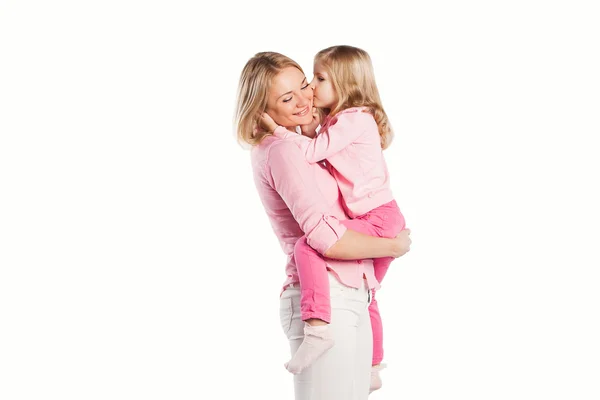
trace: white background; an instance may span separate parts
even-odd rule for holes
[[[122,1],[0,1],[0,399],[293,399],[292,377],[282,368],[290,353],[279,324],[278,297],[286,263],[253,186],[248,153],[235,142],[232,125],[237,80],[244,64],[257,51],[279,51],[298,61],[312,79],[312,56],[321,49],[338,43],[362,47],[371,54],[384,105],[397,134],[387,156],[395,195],[412,231],[412,252],[393,263],[379,296],[385,329],[384,388],[370,397],[374,399],[600,399],[599,149],[596,136],[600,133],[600,15],[589,1],[504,1],[322,2],[212,2],[210,6],[194,1]]]

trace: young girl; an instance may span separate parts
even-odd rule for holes
[[[328,168],[338,183],[347,213],[352,219],[342,222],[347,228],[374,236],[394,238],[405,226],[405,220],[393,198],[390,188],[388,171],[382,152],[391,142],[392,131],[380,100],[369,55],[363,50],[349,46],[334,46],[321,51],[315,57],[312,86],[314,91],[314,106],[327,113],[318,135],[307,142],[306,155],[308,162],[315,163],[326,160]],[[296,244],[294,254],[298,271],[302,296],[301,307],[303,318],[306,322],[304,342],[285,367],[294,374],[299,373],[334,345],[327,331],[330,314],[329,293],[327,269],[324,257],[306,243],[306,238],[302,237]],[[383,356],[381,320],[374,292],[369,308],[373,334],[373,353],[371,391],[381,388],[379,373]],[[381,282],[393,258],[374,258],[375,277]],[[277,126],[272,120],[264,124],[273,128],[275,136],[297,135]]]

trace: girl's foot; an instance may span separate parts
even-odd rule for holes
[[[380,364],[372,366],[371,373],[370,389],[369,393],[371,393],[376,390],[380,389],[382,386],[382,381],[379,375],[379,372],[387,366],[384,364]]]
[[[289,362],[285,364],[286,369],[293,374],[298,374],[302,372],[302,370],[309,366],[329,349],[333,346],[334,342],[329,331],[329,325],[312,326],[306,323],[304,329],[304,340]]]

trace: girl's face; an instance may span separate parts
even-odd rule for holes
[[[268,96],[266,113],[279,125],[286,127],[295,127],[299,125],[306,125],[312,122],[312,114],[313,90],[309,85],[303,73],[298,69],[294,67],[287,67],[280,72],[272,81]]]
[[[321,108],[334,108],[338,101],[338,97],[333,87],[333,85],[329,75],[324,67],[319,61],[314,64],[314,77],[310,85],[314,88],[314,106]]]

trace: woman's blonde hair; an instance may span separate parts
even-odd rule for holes
[[[251,58],[246,64],[242,71],[239,82],[237,98],[237,104],[234,123],[237,134],[237,138],[240,144],[246,143],[253,146],[259,144],[269,133],[259,129],[258,120],[258,116],[266,110],[269,91],[271,83],[275,76],[288,67],[294,67],[299,69],[303,73],[302,69],[296,62],[281,54],[274,52],[260,52]]]
[[[386,113],[383,108],[376,83],[371,59],[366,51],[352,46],[340,45],[342,46],[333,46],[320,51],[316,55],[314,61],[321,63],[328,73],[332,82],[333,87],[338,96],[338,103],[330,110],[329,115],[333,117],[339,112],[350,107],[367,107],[369,113],[372,114],[377,124],[383,150],[389,146],[393,137],[393,132]]]

